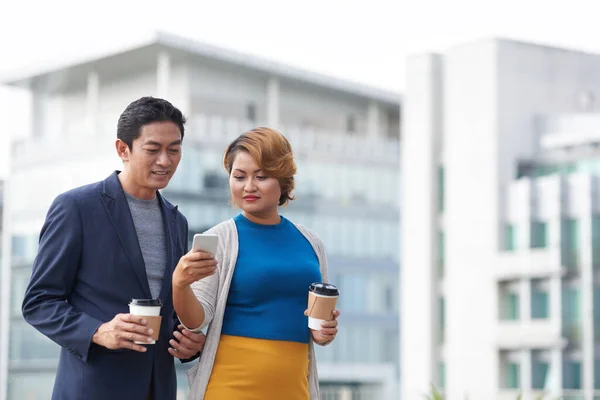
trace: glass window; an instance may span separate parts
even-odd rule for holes
[[[561,226],[561,244],[562,262],[564,266],[571,268],[577,268],[579,265],[578,251],[580,246],[579,227],[579,221],[575,219],[563,219]]]
[[[444,362],[438,362],[438,387],[439,389],[443,389],[445,388],[446,366]]]
[[[443,231],[439,231],[438,234],[438,273],[439,277],[443,277],[444,275],[445,257],[445,236]]]
[[[530,240],[531,248],[545,248],[547,245],[547,225],[545,222],[535,221],[531,221],[531,235]]]
[[[563,363],[563,389],[581,389],[581,364],[579,361],[575,361],[565,360]]]
[[[46,372],[32,372],[20,373],[10,372],[8,378],[8,400],[47,400],[52,392],[54,384],[55,374]]]
[[[520,365],[515,362],[508,362],[506,365],[506,373],[505,388],[513,389],[517,389],[521,386],[519,385],[520,371]]]
[[[512,251],[516,250],[517,246],[517,243],[516,226],[510,224],[506,224],[504,228],[504,249],[507,251]]]
[[[520,388],[520,355],[518,351],[501,351],[500,354],[500,378],[499,376],[500,387],[504,389],[516,389]]]
[[[13,236],[12,237],[12,241],[11,245],[12,249],[12,256],[15,257],[26,257],[27,253],[27,236],[15,235]]]
[[[11,270],[11,291],[10,289],[11,301],[10,305],[11,313],[11,317],[21,317],[22,315],[21,307],[25,292],[30,279],[31,271],[29,268],[20,268]]]
[[[531,369],[532,389],[542,390],[543,389],[547,389],[546,381],[548,380],[549,364],[547,361],[541,359],[540,352],[535,350],[532,354],[532,362]]]
[[[60,347],[56,344],[29,325],[23,321],[12,321],[10,328],[9,353],[9,360],[16,361],[54,360],[58,360]]]
[[[369,281],[365,275],[356,273],[345,273],[340,276],[340,292],[347,294],[343,296],[340,296],[339,300],[340,304],[340,309],[359,312],[366,311],[368,295],[367,291],[364,289],[369,286],[365,284]]]
[[[502,283],[500,286],[500,292],[499,290],[500,298],[500,320],[518,320],[520,316],[519,309],[519,296],[517,292],[517,288],[511,283]]]
[[[16,235],[12,236],[11,241],[11,252],[13,265],[30,264],[36,256],[38,245],[38,235],[36,232],[35,234],[23,235]]]
[[[445,201],[444,190],[445,192],[445,178],[444,167],[439,165],[438,170],[438,209],[439,213],[444,211]]]
[[[581,339],[580,296],[580,290],[576,287],[563,286],[561,299],[562,301],[562,310],[563,334],[571,340],[578,341]]]
[[[593,304],[594,334],[596,341],[600,341],[600,286],[595,285],[593,289]]]
[[[438,300],[438,312],[439,316],[438,325],[438,333],[439,341],[440,343],[444,343],[445,335],[445,300],[443,296],[440,296]]]
[[[595,359],[594,362],[594,389],[596,390],[600,390],[600,359]]]
[[[594,215],[592,218],[592,263],[595,269],[600,269],[600,216]]]
[[[383,346],[382,350],[383,352],[380,359],[376,360],[378,362],[392,362],[397,363],[399,355],[399,335],[397,330],[393,329],[389,329],[385,330],[380,330]],[[372,328],[377,331],[379,328]]]
[[[549,318],[549,293],[547,285],[548,281],[533,280],[531,286],[531,317],[534,319],[544,319]]]

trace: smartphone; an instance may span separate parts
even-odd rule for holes
[[[204,234],[195,234],[193,238],[192,251],[201,251],[209,253],[214,256],[216,252],[218,243],[218,235],[213,234],[202,233]]]

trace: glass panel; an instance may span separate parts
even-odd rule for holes
[[[505,387],[511,389],[516,389],[520,387],[519,382],[520,368],[519,364],[513,362],[509,362],[506,366],[506,378]]]
[[[530,237],[531,248],[545,248],[547,245],[547,225],[545,222],[533,221],[531,223],[531,239]]]
[[[548,375],[549,367],[549,363],[533,359],[532,362],[532,389],[546,389],[546,382]]]
[[[507,251],[513,251],[517,248],[516,241],[516,227],[513,225],[507,224],[504,228],[504,249]]]
[[[445,301],[444,297],[439,297],[438,311],[439,315],[438,328],[438,333],[439,341],[440,343],[444,343],[445,333]]]
[[[571,268],[577,268],[579,265],[578,249],[579,251],[579,237],[578,220],[572,219],[563,219],[561,225],[561,257],[563,266]]]
[[[600,361],[599,359],[595,359],[594,362],[594,388],[595,390],[599,390],[600,388]]]
[[[444,167],[439,165],[438,170],[438,210],[440,213],[444,211],[445,201],[445,197],[444,193],[445,189],[445,178]]]
[[[445,363],[443,362],[439,362],[438,365],[438,388],[440,389],[444,389],[445,387],[445,376],[446,378]]]
[[[600,340],[600,286],[595,285],[593,291],[593,308],[594,330],[594,336],[596,341]]]
[[[445,237],[444,232],[440,231],[439,233],[438,231],[438,273],[440,277],[444,277],[445,255]]]
[[[60,351],[60,347],[56,344],[29,325],[23,321],[12,321],[10,328],[9,351],[9,360],[19,362],[27,361],[58,360]]]
[[[531,318],[536,319],[545,319],[549,317],[549,295],[548,290],[544,287],[543,282],[538,280],[532,281],[531,298]]]
[[[592,263],[595,269],[600,268],[600,216],[594,215],[592,218]]]
[[[562,308],[563,330],[563,334],[572,341],[579,341],[581,338],[580,297],[580,291],[578,288],[562,286]]]
[[[368,282],[367,276],[355,273],[347,273],[342,275],[341,274],[340,285],[340,292],[351,294],[347,296],[340,296],[339,300],[341,309],[349,311],[366,311],[366,309],[368,294],[366,288],[368,288],[367,282]]]
[[[517,320],[519,317],[519,297],[518,295],[514,293],[509,293],[507,301],[508,299],[507,315],[507,319],[512,320]]]
[[[13,269],[11,273],[11,285],[10,296],[11,294],[10,309],[11,317],[22,317],[22,303],[26,289],[30,279],[31,271],[29,268],[21,268],[17,269]]]
[[[563,362],[563,389],[581,389],[581,363],[577,361],[567,361],[569,360]]]
[[[55,375],[54,373],[38,372],[33,373],[10,373],[8,379],[8,400],[46,400],[49,398],[53,388]]]

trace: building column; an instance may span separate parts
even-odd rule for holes
[[[380,133],[380,117],[381,113],[378,105],[375,101],[370,101],[367,111],[367,136],[371,138],[379,137]]]
[[[10,213],[11,202],[10,195],[11,177],[4,182],[4,195],[2,215],[3,221],[3,228],[1,237],[2,253],[0,260],[0,398],[4,398],[7,393],[8,372],[9,360],[8,361],[9,345],[10,311],[11,291],[11,258],[12,250],[11,231],[12,225]]]
[[[267,107],[266,113],[267,125],[272,128],[278,129],[280,122],[280,89],[279,80],[274,77],[270,77],[267,83],[267,97],[266,101]]]
[[[87,80],[86,101],[86,126],[88,133],[92,136],[97,135],[98,123],[99,90],[99,81],[98,72],[93,71],[88,74]]]
[[[558,348],[551,349],[551,355],[550,368],[547,379],[547,386],[546,390],[551,398],[559,398],[559,396],[562,396],[562,349]]]
[[[530,349],[524,349],[520,351],[520,390],[524,393],[529,393],[532,389],[532,355]]]
[[[401,330],[400,360],[402,375],[400,392],[403,399],[418,399],[430,391],[430,385],[437,382],[437,367],[439,358],[438,319],[438,295],[439,277],[437,265],[438,209],[437,176],[440,153],[440,139],[442,135],[442,59],[439,55],[428,54],[410,57],[407,64],[408,84],[406,92],[405,133],[401,146],[401,156],[400,179],[403,187],[418,187],[420,190],[403,190],[401,196],[403,209],[400,238],[411,238],[400,242],[401,265],[410,267],[401,268],[400,279],[400,318],[402,326],[410,328]],[[447,358],[447,378],[446,387],[460,387],[461,383],[453,380],[454,376]],[[452,335],[447,335],[446,343],[453,340]],[[453,321],[453,316],[449,312],[447,321]],[[450,343],[445,349],[453,347]]]
[[[160,52],[158,56],[157,63],[157,72],[156,76],[157,80],[156,85],[156,96],[162,98],[167,99],[169,91],[169,86],[171,78],[171,60],[170,55],[166,52]]]
[[[530,324],[531,318],[531,281],[528,279],[523,279],[519,281],[519,319],[521,326],[525,326]]]
[[[582,197],[579,199],[581,206],[580,214],[576,217],[579,221],[578,228],[579,230],[578,235],[580,239],[578,251],[578,256],[581,268],[581,313],[580,317],[582,326],[582,346],[581,350],[582,358],[582,385],[585,400],[593,400],[594,380],[594,360],[595,356],[594,345],[595,341],[594,336],[594,283],[592,261],[592,192],[591,188],[592,180],[589,176],[585,183],[585,190],[578,191],[577,195]]]

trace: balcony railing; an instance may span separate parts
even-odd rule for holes
[[[294,126],[280,127],[281,132],[290,140],[295,152],[300,155],[330,155],[343,156],[360,160],[368,160],[376,162],[394,163],[398,161],[400,150],[398,139],[386,137],[370,137],[365,134],[354,134],[350,136],[348,133],[298,127]],[[250,121],[233,118],[226,118],[197,114],[192,117],[189,130],[189,138],[195,141],[225,145],[242,133],[259,125]]]
[[[381,394],[379,389],[375,387],[360,387],[342,386],[340,387],[321,387],[320,391],[321,393],[321,400],[370,400],[381,399]]]

